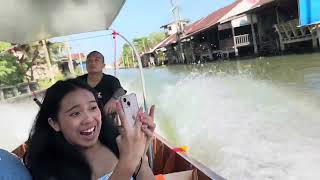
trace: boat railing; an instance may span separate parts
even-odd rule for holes
[[[296,43],[301,42],[308,41],[312,40],[312,44],[313,48],[317,48],[318,47],[317,26],[315,25],[300,26],[299,24],[299,20],[298,19],[294,19],[283,23],[275,24],[274,27],[276,31],[278,34],[280,42],[280,47],[282,51],[285,50],[285,45],[288,44]]]
[[[154,173],[157,174],[168,174],[176,172],[180,172],[184,171],[195,170],[197,171],[198,180],[224,180],[224,178],[220,176],[216,173],[214,172],[206,166],[199,162],[187,156],[185,153],[181,152],[176,152],[172,150],[174,149],[165,139],[158,135],[157,134],[155,139],[154,137],[153,149],[154,163]]]
[[[274,26],[279,35],[281,41],[285,44],[293,43],[298,42],[311,40],[313,35],[312,34],[312,28],[308,26],[304,26],[304,27],[299,26],[299,21],[298,19],[294,19],[283,23],[275,24]]]

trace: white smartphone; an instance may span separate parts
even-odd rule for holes
[[[134,121],[133,116],[136,117],[139,110],[139,107],[137,99],[136,94],[132,93],[131,94],[125,95],[120,97],[121,104],[123,108],[124,112],[125,115],[128,121],[129,125],[133,127],[135,120]]]

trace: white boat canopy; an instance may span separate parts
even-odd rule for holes
[[[118,14],[125,2],[125,0],[0,0],[1,5],[0,8],[0,41],[6,41],[8,42],[22,44],[50,38],[86,32],[89,32],[107,29],[112,23]]]

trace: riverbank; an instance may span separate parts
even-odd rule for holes
[[[37,99],[38,98],[40,101],[44,95],[46,90],[40,90],[38,91],[37,91],[33,93],[29,93],[20,95],[6,99],[5,99],[1,101],[0,102],[1,103],[19,103],[27,101],[33,101],[33,99],[36,97],[34,96],[35,94]]]

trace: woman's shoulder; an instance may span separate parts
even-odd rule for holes
[[[107,180],[111,177],[112,173],[109,173],[99,178],[98,180]],[[133,180],[133,178],[129,179],[132,180]]]
[[[99,178],[98,180],[108,180],[112,174],[113,173],[109,173]]]
[[[7,151],[0,149],[0,175],[0,179],[2,179],[1,177],[5,177],[5,179],[15,179],[30,180],[32,179],[30,174],[29,173],[29,172],[22,162],[18,157],[11,153],[10,153]]]

